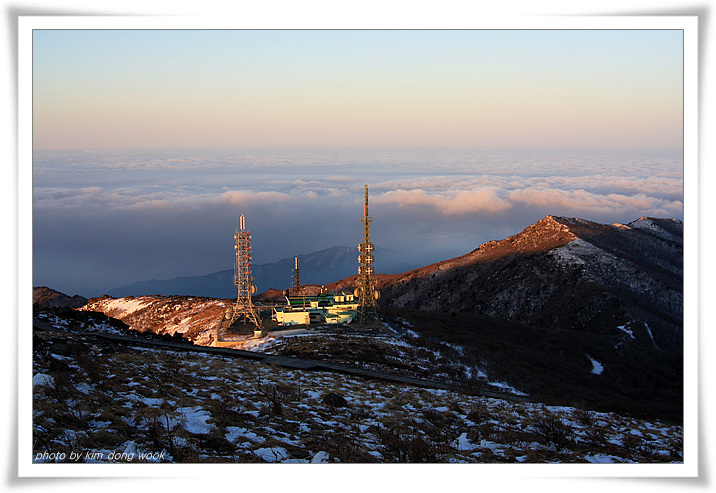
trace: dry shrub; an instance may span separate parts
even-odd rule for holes
[[[213,429],[212,432],[206,435],[202,435],[200,439],[202,449],[206,451],[211,451],[221,456],[229,456],[233,457],[236,449],[235,445],[225,438],[222,431],[218,429]]]
[[[333,457],[337,457],[342,462],[367,462],[365,456],[370,454],[360,453],[361,449],[359,444],[355,439],[340,431],[328,431],[323,434],[322,448]]]
[[[205,401],[206,405],[206,409],[210,414],[215,425],[219,428],[225,428],[228,426],[243,426],[246,421],[247,414],[241,412],[237,406],[232,402],[221,399],[208,399]]]
[[[169,451],[172,456],[176,453],[174,431],[170,425],[176,417],[176,413],[167,409],[146,406],[139,409],[136,413],[140,426],[145,431],[144,436],[152,445],[155,450],[159,451],[165,449]]]
[[[466,418],[471,421],[477,424],[484,422],[490,418],[490,413],[487,407],[483,402],[477,402],[472,404]]]
[[[300,389],[291,385],[283,383],[275,383],[259,381],[255,387],[266,402],[270,414],[276,416],[284,416],[284,405],[294,402],[300,399],[301,395]]]
[[[106,373],[106,365],[95,355],[89,351],[81,351],[74,357],[78,365],[87,375],[91,383],[98,383],[102,381]]]
[[[572,440],[573,434],[573,430],[560,419],[556,416],[551,414],[546,414],[535,426],[535,430],[540,438],[539,442],[547,445],[551,444],[555,446],[558,451],[564,448]]]
[[[418,425],[433,442],[446,444],[451,442],[460,434],[458,428],[460,420],[451,413],[442,413],[433,409],[429,408],[422,412],[423,422]]]
[[[403,434],[396,430],[392,430],[379,428],[377,434],[380,444],[379,450],[386,462],[403,463],[431,463],[440,462],[439,454],[441,453],[441,448],[430,441],[417,434]]]
[[[586,427],[593,426],[595,421],[594,414],[589,411],[581,409],[576,409],[574,412],[574,416],[577,422]]]

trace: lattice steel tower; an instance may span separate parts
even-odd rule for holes
[[[375,288],[375,283],[373,278],[374,270],[373,264],[374,258],[373,254],[374,246],[370,241],[370,224],[373,220],[368,214],[368,186],[366,182],[365,187],[364,216],[361,220],[363,224],[363,240],[359,247],[359,274],[357,291],[356,295],[359,297],[358,317],[359,325],[364,325],[377,320],[377,300],[380,294]]]
[[[299,264],[298,255],[295,258],[295,267],[293,271],[293,283],[292,287],[289,291],[290,295],[297,296],[303,291],[301,283],[300,271]]]
[[[234,307],[232,317],[232,322],[238,318],[243,317],[244,323],[252,323],[260,328],[260,321],[257,310],[252,301],[251,296],[256,293],[256,287],[254,283],[254,279],[251,273],[251,236],[250,231],[245,228],[245,221],[243,213],[240,218],[240,230],[237,230],[234,236],[235,241],[236,259],[234,278],[234,282],[238,289],[237,301]]]

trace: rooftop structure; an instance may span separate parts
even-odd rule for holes
[[[347,324],[353,321],[357,312],[358,303],[353,294],[323,294],[312,296],[291,296],[286,298],[288,305],[274,308],[274,317],[277,323],[285,326],[292,325],[306,325],[318,323],[335,324]]]

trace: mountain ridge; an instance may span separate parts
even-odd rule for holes
[[[230,299],[236,297],[236,287],[234,283],[234,273],[232,269],[226,269],[202,276],[183,276],[165,280],[156,279],[138,282],[109,290],[107,294],[114,297],[152,295],[152,294],[170,296],[174,295],[197,296]],[[344,246],[335,246],[326,249],[298,256],[302,282],[308,284],[327,284],[357,271],[357,249]],[[292,283],[292,274],[294,266],[294,257],[282,259],[272,263],[252,265],[252,273],[259,293],[274,289],[282,290],[289,288]],[[378,267],[393,272],[397,272],[414,267],[389,249],[377,249],[378,257]]]
[[[33,287],[33,305],[43,308],[49,307],[72,308],[78,308],[86,304],[88,299],[78,295],[70,296],[45,286]]]
[[[486,242],[464,255],[399,273],[375,275],[376,286],[381,292],[380,306],[444,312],[466,312],[531,325],[622,336],[627,345],[632,337],[658,348],[673,347],[678,351],[682,346],[683,314],[683,221],[643,216],[627,224],[603,224],[578,218],[549,215],[516,234],[503,239]],[[321,262],[310,263],[309,256],[301,256],[302,279],[307,295],[323,289],[329,292],[353,292],[358,277],[354,274],[331,282],[311,283],[310,273],[319,270]],[[357,263],[355,248],[334,247],[315,254],[325,266],[337,261],[346,262],[353,273]],[[268,290],[257,296],[256,300],[279,300],[284,297],[282,288]],[[284,264],[272,264],[285,278],[290,275],[293,259],[284,259]],[[223,296],[200,294],[196,296],[230,299],[235,295],[232,276],[226,276],[231,282],[230,291]],[[254,266],[258,273],[262,266]]]
[[[389,306],[451,311],[470,311],[494,317],[532,324],[597,331],[610,331],[637,321],[653,325],[663,345],[680,341],[683,312],[683,244],[670,237],[677,228],[655,235],[650,228],[659,226],[657,220],[642,218],[627,225],[605,225],[576,218],[548,216],[507,239],[485,243],[466,255],[415,271],[409,279],[424,281],[425,287],[405,288],[405,279],[386,277],[379,283]],[[454,288],[460,284],[474,288],[469,290]]]
[[[681,220],[642,217],[628,224],[602,224],[582,219],[549,215],[510,237],[486,242],[464,255],[398,274],[376,274],[376,286],[381,292],[380,304],[384,306],[432,311],[477,313],[485,316],[533,325],[608,334],[631,334],[658,347],[673,347],[678,351],[682,346],[683,304],[683,224]],[[351,276],[326,286],[329,291],[352,290],[358,276]]]
[[[683,396],[683,222],[642,217],[628,224],[605,225],[576,218],[548,216],[515,235],[483,244],[465,255],[398,274],[376,274],[375,281],[381,292],[378,310],[387,328],[414,340],[425,349],[439,346],[453,349],[448,360],[478,368],[532,395],[582,399],[618,408],[621,402],[643,403],[646,409],[677,418]],[[231,304],[231,300],[156,295],[115,299],[108,296],[91,299],[82,310],[97,311],[121,320],[133,330],[189,339],[196,344],[211,345],[214,324]],[[323,345],[326,334],[321,330],[315,332],[316,343],[299,337],[283,348],[289,355],[310,356]],[[356,274],[325,285],[304,285],[307,295],[324,288],[329,292],[352,291],[356,285]],[[352,361],[356,355],[341,342],[324,357],[332,361],[340,356]],[[255,301],[283,300],[283,289],[255,296]]]

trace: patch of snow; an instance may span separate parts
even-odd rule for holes
[[[270,448],[261,448],[254,450],[254,454],[260,458],[268,462],[279,462],[287,459],[289,455],[286,449],[282,447],[272,447]]]
[[[604,251],[584,240],[578,238],[564,245],[553,250],[554,255],[559,262],[563,263],[584,265],[585,263],[582,257],[591,255],[604,254]]]
[[[545,409],[549,410],[551,413],[561,415],[569,415],[572,411],[573,413],[574,408],[565,406],[545,406]]]
[[[612,438],[608,440],[608,443],[610,443],[621,447],[624,446],[623,440],[622,440],[619,438]]]
[[[198,407],[191,407],[179,408],[178,411],[183,415],[182,423],[185,430],[191,433],[198,434],[209,434],[215,425],[206,422],[212,417],[208,412],[197,406]]]
[[[659,348],[655,341],[651,330],[648,324],[644,323],[644,325],[650,337],[652,342],[657,349],[659,349]]]
[[[497,453],[502,453],[504,448],[504,445],[484,439],[483,438],[478,446],[480,448],[488,448],[494,453],[499,454]]]
[[[45,374],[39,373],[33,376],[33,387],[39,385],[39,386],[54,387],[54,379],[52,376]]]
[[[75,389],[87,395],[94,392],[95,390],[93,386],[87,383],[83,382],[79,383],[79,384],[75,385]]]
[[[459,451],[468,451],[476,449],[477,445],[473,444],[467,437],[467,433],[462,433],[457,439],[453,441],[450,445]]]
[[[244,436],[248,430],[245,428],[235,427],[231,426],[227,426],[226,429],[227,433],[225,435],[226,439],[231,442],[235,442],[239,438]]]
[[[527,394],[523,392],[518,390],[506,383],[502,382],[489,382],[490,385],[493,386],[503,389],[505,391],[512,393],[512,394],[525,396],[529,394]]]
[[[116,310],[118,314],[128,315],[142,309],[151,304],[151,301],[147,301],[141,298],[128,299],[126,298],[117,298],[119,299],[103,300],[102,304],[109,309]]]
[[[416,332],[410,329],[405,329],[405,334],[412,338],[418,338],[419,336],[420,335]]]
[[[159,407],[164,401],[164,399],[154,398],[143,397],[138,400],[143,403],[150,407]]]
[[[629,327],[628,329],[629,324],[627,324],[625,325],[616,327],[621,330],[627,334],[633,339],[635,339],[635,337],[632,330]]]
[[[598,453],[585,456],[585,460],[591,463],[620,463],[625,461],[621,458],[616,456]]]
[[[309,397],[312,399],[320,400],[321,396],[321,393],[316,391],[310,390],[305,390],[304,393]]]
[[[225,437],[228,441],[236,443],[239,438],[249,440],[253,442],[262,443],[266,440],[264,438],[257,435],[256,433],[248,431],[246,428],[227,426],[226,428],[227,432]]]
[[[677,242],[681,243],[682,239],[675,235],[665,230],[655,223],[648,217],[643,217],[630,223],[630,225],[634,228],[645,230],[653,233],[658,236]]]
[[[131,454],[133,455],[137,453],[137,444],[133,441],[124,442],[126,443],[126,445],[124,449],[123,448],[122,454],[130,455]]]
[[[320,452],[316,453],[314,457],[312,458],[311,463],[326,463],[330,460],[330,455],[325,451],[318,451]]]
[[[112,423],[111,421],[100,421],[92,420],[87,423],[90,428],[96,430],[101,428],[105,428],[109,427]]]
[[[587,356],[590,360],[593,366],[591,373],[597,375],[601,375],[604,369],[604,366],[598,361],[592,358],[591,356],[587,355]]]

